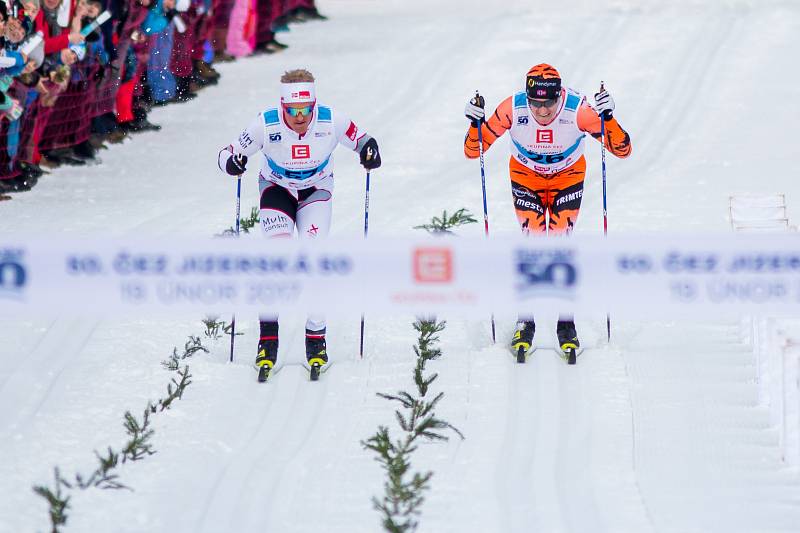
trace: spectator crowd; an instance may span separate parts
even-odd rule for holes
[[[62,165],[85,165],[96,161],[96,153],[108,143],[119,143],[136,132],[159,130],[161,126],[150,123],[147,116],[152,107],[189,101],[203,88],[217,83],[220,76],[212,65],[251,54],[273,54],[287,47],[275,39],[275,33],[289,29],[287,24],[325,17],[318,13],[313,0],[0,0],[0,193],[30,190],[47,170]]]

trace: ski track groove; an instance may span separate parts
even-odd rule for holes
[[[452,93],[459,89],[452,86],[451,69],[459,67],[469,61],[468,53],[466,58],[463,45],[469,35],[484,27],[490,22],[506,22],[502,17],[497,20],[482,20],[477,24],[459,26],[441,34],[435,30],[430,31],[431,38],[422,43],[415,43],[416,56],[421,67],[411,74],[402,86],[394,88],[394,97],[384,106],[382,115],[390,117],[402,117],[406,115],[409,103],[427,110],[422,113],[438,121],[442,104],[441,93],[445,92]],[[419,213],[419,220],[417,213],[423,209],[422,205],[410,205],[405,198],[406,183],[401,182],[384,182],[375,187],[371,201],[373,211],[386,210],[397,213],[406,213],[411,207],[411,212],[406,215],[409,227],[427,220],[428,212]],[[415,190],[420,197],[432,197],[439,193],[442,180],[446,180],[448,176],[459,175],[462,169],[457,165],[447,165],[446,161],[456,157],[464,158],[461,151],[449,145],[443,150],[432,150],[425,165],[416,164],[409,170],[414,173],[427,173],[432,165],[444,166],[446,170],[438,172],[438,178],[416,183]],[[381,133],[381,142],[388,146],[402,143],[412,130],[417,130],[415,126],[404,126],[400,123],[400,127],[389,128]],[[435,138],[429,130],[414,131],[425,144],[435,145]],[[465,98],[473,93],[467,88],[463,88]],[[376,230],[380,231],[380,221],[375,220]],[[383,76],[397,77],[390,71]],[[468,128],[465,118],[463,132]],[[429,52],[436,49],[435,55]],[[453,60],[460,57],[463,61]],[[399,78],[405,80],[405,75]]]
[[[568,531],[576,532],[591,531],[599,533],[607,530],[605,522],[601,517],[594,494],[594,485],[591,480],[591,456],[592,444],[591,425],[586,412],[580,408],[588,404],[584,393],[586,382],[584,375],[587,370],[580,360],[595,354],[594,350],[586,349],[579,358],[576,366],[562,369],[558,372],[559,393],[561,406],[566,406],[567,417],[559,416],[559,438],[557,463],[561,481],[558,485],[561,509],[568,525]],[[579,419],[581,424],[574,424],[574,419]],[[576,426],[580,431],[572,432]]]
[[[665,111],[662,101],[653,98],[651,109],[647,114],[652,124],[659,124],[655,130],[658,134],[651,136],[642,135],[642,140],[633,147],[636,152],[634,168],[625,169],[624,173],[637,180],[659,169],[659,163],[674,151],[683,140],[683,136],[679,134],[683,125],[690,121],[694,115],[693,111],[702,101],[696,94],[702,94],[714,78],[713,73],[714,67],[718,68],[716,60],[724,44],[738,32],[734,31],[741,23],[741,16],[732,21],[730,16],[715,18],[710,28],[707,20],[698,23],[694,35],[684,40],[684,48],[680,54],[670,54],[669,57],[675,58],[670,69],[659,69],[667,77],[673,80],[672,84],[676,87],[692,87],[692,91],[684,90],[672,92],[668,109],[680,111]],[[627,185],[627,180],[615,182],[615,185]],[[662,111],[665,115],[664,120],[659,119]],[[711,43],[713,46],[698,45]]]
[[[303,368],[290,370],[300,370],[299,386],[294,391],[299,394],[288,411],[285,421],[288,431],[275,431],[274,436],[279,438],[265,439],[266,444],[280,443],[276,450],[270,450],[268,457],[270,458],[269,469],[260,484],[259,498],[266,498],[262,505],[267,519],[266,523],[259,523],[264,518],[257,513],[251,513],[248,517],[246,531],[256,531],[262,528],[268,531],[286,531],[280,524],[274,524],[280,509],[289,507],[293,500],[288,493],[289,482],[282,491],[283,481],[287,473],[292,471],[296,458],[304,449],[313,444],[309,439],[318,423],[324,404],[323,399],[327,390],[329,373],[322,377],[315,384],[309,381],[307,372]],[[337,372],[332,367],[329,372]],[[257,508],[253,505],[250,509]],[[295,483],[290,484],[296,487]]]
[[[0,390],[0,401],[5,405],[15,405],[15,409],[0,410],[0,439],[7,438],[14,431],[20,431],[31,425],[32,421],[58,385],[59,379],[68,366],[75,362],[88,342],[99,322],[82,319],[67,319],[61,318],[54,321],[26,357],[20,358],[20,363],[15,370],[6,380]]]
[[[531,438],[531,428],[539,427],[539,402],[531,402],[533,394],[530,389],[521,388],[521,381],[530,374],[529,369],[534,366],[531,358],[537,356],[536,350],[520,368],[514,368],[517,364],[509,353],[507,357],[509,384],[507,399],[508,403],[505,437],[497,463],[502,466],[497,469],[497,486],[503,488],[496,493],[499,499],[498,508],[506,511],[499,514],[503,522],[502,531],[513,532],[521,531],[519,525],[522,519],[521,512],[530,509],[523,497],[527,476],[531,469],[537,441]],[[525,421],[524,425],[520,425],[521,419],[520,406],[530,406],[531,419]],[[530,453],[524,453],[516,448],[529,444],[532,448]]]
[[[17,363],[10,373],[6,375],[0,387],[0,398],[2,398],[3,391],[6,385],[18,368],[30,360],[30,354],[36,352],[44,340],[48,331],[55,326],[58,320],[52,320],[47,327],[45,333],[41,335],[28,352],[28,357],[17,357],[11,360]],[[8,360],[4,363],[8,364]]]
[[[367,368],[351,360],[344,360],[333,367],[321,378],[319,383],[310,385],[311,389],[304,397],[304,401],[314,405],[313,416],[307,417],[314,422],[308,424],[297,446],[292,446],[292,455],[285,460],[279,476],[275,476],[272,482],[272,492],[283,486],[282,501],[277,499],[270,505],[269,520],[265,525],[267,531],[286,531],[297,529],[314,531],[316,523],[310,523],[298,529],[292,520],[307,510],[309,502],[339,491],[348,483],[347,474],[328,476],[320,474],[327,468],[341,468],[341,462],[335,458],[346,457],[352,452],[351,447],[365,436],[359,434],[361,419],[346,408],[365,401],[369,389],[363,386],[364,379],[355,380],[357,384],[335,394],[329,390],[328,381],[366,373]],[[335,433],[347,434],[347,438],[330,438]],[[329,529],[339,529],[333,524],[328,524]],[[329,519],[338,520],[340,516],[332,515]],[[350,525],[347,530],[352,531],[355,527]]]
[[[533,496],[537,506],[536,522],[542,531],[560,532],[564,523],[562,504],[558,488],[562,482],[557,468],[560,445],[563,439],[559,422],[564,406],[560,402],[558,373],[564,369],[556,369],[554,349],[541,348],[537,359],[535,397],[538,414],[532,468],[529,473],[533,488]],[[525,531],[525,527],[518,530]],[[525,422],[519,419],[518,423]]]
[[[280,439],[268,439],[270,431],[280,433],[290,422],[289,409],[280,410],[283,405],[292,405],[301,385],[300,381],[290,379],[291,373],[284,369],[274,377],[274,381],[257,385],[265,398],[260,398],[267,406],[245,441],[230,452],[230,458],[217,476],[209,491],[204,511],[195,530],[213,532],[223,531],[227,523],[237,515],[249,517],[256,507],[244,506],[242,500],[253,493],[249,486],[251,478],[257,473],[269,472],[272,467],[270,460],[262,467],[260,457],[272,458],[273,454],[268,448],[276,443],[281,443]],[[251,409],[259,409],[256,397],[247,402]],[[274,409],[279,411],[279,420],[273,420],[270,416]]]
[[[253,400],[256,396],[247,398],[244,402],[236,407],[236,413],[246,413],[255,409],[260,410],[261,415],[249,430],[248,437],[237,445],[233,445],[228,459],[224,464],[207,490],[207,496],[202,507],[203,512],[198,519],[194,531],[221,531],[228,522],[223,519],[221,526],[215,523],[209,530],[208,523],[225,514],[222,510],[230,510],[236,505],[236,499],[231,497],[232,493],[242,490],[235,481],[245,478],[237,473],[243,469],[258,463],[254,460],[258,455],[257,451],[243,454],[242,450],[249,452],[258,445],[254,442],[262,431],[276,403],[274,396],[283,395],[287,380],[278,380],[288,354],[294,347],[297,327],[291,327],[284,337],[291,342],[281,344],[276,372],[267,383],[257,383],[255,370],[253,370],[253,388],[267,397],[265,408],[255,404]],[[243,365],[253,367],[252,362]],[[235,360],[241,361],[241,356]]]
[[[221,504],[217,497],[217,493],[222,493],[224,499],[229,493],[223,485],[228,485],[232,484],[227,479],[233,476],[229,472],[235,467],[235,463],[238,459],[238,449],[249,446],[255,438],[263,425],[273,404],[268,402],[268,406],[264,411],[258,422],[248,429],[248,437],[244,440],[245,444],[234,449],[230,453],[230,459],[225,462],[223,466],[216,475],[208,488],[205,501],[201,508],[202,512],[199,516],[196,524],[193,529],[196,531],[210,531],[206,526],[209,515],[216,515],[212,510],[217,508],[226,509],[231,502],[227,501]]]
[[[506,349],[506,355],[511,364],[510,368],[509,409],[505,442],[500,451],[504,456],[511,450],[510,459],[501,460],[508,468],[498,469],[499,485],[506,488],[501,493],[500,509],[507,509],[502,515],[504,531],[515,532],[530,531],[531,524],[536,524],[538,530],[556,532],[568,525],[573,532],[585,531],[582,525],[602,523],[591,491],[576,491],[564,486],[563,478],[554,468],[556,464],[562,467],[572,464],[564,451],[570,442],[569,430],[561,423],[561,410],[571,414],[577,412],[578,406],[574,401],[565,401],[563,381],[566,372],[575,372],[576,368],[560,368],[562,360],[553,348],[541,346],[529,356],[525,365],[519,365]],[[601,23],[590,26],[594,31],[583,34],[583,45],[593,42],[601,32],[609,31]],[[581,55],[566,67],[577,73],[588,60],[587,56]],[[615,17],[613,31],[622,32],[627,28],[627,17]],[[531,372],[535,373],[536,384],[533,390],[521,382]],[[527,419],[526,405],[536,404],[533,420]],[[532,488],[533,505],[527,505],[528,490],[519,489]],[[569,517],[581,516],[580,525],[570,524]],[[534,443],[532,448],[518,450],[519,443]],[[541,342],[542,331],[534,339],[535,345]],[[575,500],[573,493],[583,494],[583,500]],[[498,336],[498,342],[505,346],[508,340]],[[557,487],[557,498],[553,497],[553,487]],[[575,508],[580,512],[569,512]]]

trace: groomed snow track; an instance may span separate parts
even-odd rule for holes
[[[790,212],[800,206],[791,148],[777,145],[768,158],[755,157],[751,139],[784,141],[800,120],[795,106],[743,120],[742,85],[770,74],[770,99],[796,102],[800,83],[793,51],[800,48],[800,9],[792,2],[727,0],[710,5],[699,1],[580,1],[568,8],[512,0],[492,8],[476,0],[455,2],[326,0],[318,5],[331,19],[295,27],[283,38],[291,47],[279,56],[254,58],[220,66],[224,79],[191,103],[155,111],[150,118],[165,128],[103,153],[103,165],[82,170],[58,169],[31,192],[3,203],[0,224],[3,233],[52,233],[54,220],[63,232],[155,236],[171,234],[212,235],[231,225],[234,185],[215,173],[214,154],[277,93],[276,80],[285,69],[306,65],[318,77],[320,98],[348,114],[380,141],[386,166],[373,174],[369,238],[405,234],[443,209],[482,210],[477,164],[462,157],[464,101],[479,88],[491,107],[513,91],[530,65],[546,60],[557,66],[570,84],[591,95],[602,78],[617,100],[618,117],[633,137],[634,155],[627,161],[609,161],[609,211],[611,231],[725,231],[727,193],[765,187],[787,193]],[[612,321],[613,341],[607,345],[602,317],[576,317],[585,351],[575,368],[565,365],[552,350],[554,321],[544,316],[536,329],[540,349],[522,366],[504,350],[514,317],[498,317],[498,346],[489,342],[489,314],[482,320],[450,320],[440,339],[444,357],[430,366],[446,394],[438,413],[461,430],[467,439],[421,445],[414,466],[436,472],[422,514],[420,532],[790,532],[800,523],[799,473],[781,459],[777,432],[761,399],[754,350],[737,323]],[[194,379],[183,400],[154,419],[156,455],[121,469],[122,480],[136,490],[76,492],[66,531],[162,532],[177,531],[375,532],[381,526],[369,499],[382,491],[382,472],[360,443],[382,424],[393,426],[393,406],[374,394],[411,388],[413,317],[367,317],[366,359],[358,360],[358,317],[334,317],[329,323],[329,351],[337,362],[319,383],[310,383],[302,367],[302,318],[282,317],[281,359],[288,364],[268,384],[257,385],[251,364],[256,342],[256,317],[241,317],[236,363],[228,364],[226,339],[211,344],[213,353],[188,360]],[[67,475],[93,467],[93,451],[123,443],[122,413],[137,412],[164,393],[170,375],[158,364],[202,326],[192,318],[115,320],[64,318],[0,321],[0,492],[0,533],[48,530],[46,506],[29,488],[50,481],[55,464]],[[363,174],[352,154],[338,152],[333,234],[359,237],[363,227]],[[486,154],[488,199],[492,234],[517,232],[510,201],[505,140]],[[602,206],[596,145],[588,143],[589,174],[577,232],[600,233]],[[243,213],[255,202],[255,180],[244,181]],[[141,168],[142,152],[153,166]]]

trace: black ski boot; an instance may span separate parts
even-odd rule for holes
[[[265,382],[268,378],[270,373],[276,362],[278,353],[278,337],[260,338],[258,349],[258,353],[255,364],[258,369],[258,382]]]
[[[580,343],[576,331],[575,325],[573,320],[559,320],[557,324],[557,335],[560,349],[566,359],[568,364],[572,365],[576,364],[577,356],[580,347]]]
[[[526,355],[531,351],[535,329],[535,324],[532,320],[528,321],[520,320],[517,324],[517,328],[511,342],[511,351],[516,357],[518,363],[524,363],[526,359]]]
[[[310,380],[317,381],[323,368],[328,362],[328,357],[326,351],[325,329],[317,331],[306,330],[306,355],[310,370]]]

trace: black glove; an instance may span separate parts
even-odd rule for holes
[[[465,108],[465,115],[471,122],[472,126],[478,127],[479,123],[485,118],[485,113],[484,109],[485,103],[484,97],[476,93],[476,94],[473,98],[469,100]]]
[[[369,138],[369,140],[365,143],[360,152],[360,162],[363,167],[368,170],[379,168],[381,165],[381,159],[377,142],[374,138]]]
[[[246,169],[246,165],[248,157],[242,154],[237,155],[232,155],[226,163],[226,172],[232,176],[236,176],[240,175],[244,173]]]

